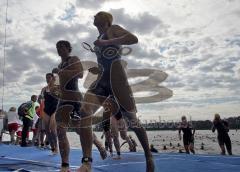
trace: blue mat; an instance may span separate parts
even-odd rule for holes
[[[205,155],[197,155],[175,154],[154,154],[154,159],[156,168],[155,172],[182,172],[180,171],[189,172],[235,172],[240,170],[240,157],[238,156]],[[24,172],[29,171],[59,171],[60,163],[60,155],[54,155],[56,156],[51,155],[49,150],[41,150],[35,147],[25,147],[23,148],[19,146],[0,144],[0,171],[20,171]],[[145,172],[145,159],[143,153],[122,153],[122,160],[114,160],[110,157],[105,160],[101,160],[100,156],[98,151],[94,150],[93,155],[94,162],[93,163],[93,172]],[[70,158],[71,167],[72,171],[79,167],[82,153],[81,154],[81,150],[75,149],[71,149]]]

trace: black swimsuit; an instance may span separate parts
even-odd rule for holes
[[[227,126],[228,128],[228,124],[227,121],[219,121],[221,122],[214,123],[214,127],[217,129],[218,133],[218,139],[219,145],[223,145],[225,144],[228,150],[231,150],[231,140],[228,134],[228,132],[226,128]]]
[[[45,89],[43,93],[44,99],[44,111],[47,115],[51,116],[56,110],[58,102],[58,99],[51,94],[50,91],[48,91]]]
[[[189,145],[191,142],[193,145],[194,141],[194,138],[192,133],[192,129],[189,125],[188,123],[186,128],[185,128],[181,126],[181,130],[183,131],[183,141],[184,145]]]
[[[58,108],[60,108],[62,106],[66,105],[70,105],[74,108],[73,109],[70,115],[72,119],[73,118],[80,118],[80,109],[81,105],[82,95],[80,94],[81,98],[80,96],[80,101],[76,101],[62,100],[60,99],[59,103],[58,104]],[[74,77],[68,81],[65,87],[66,90],[75,92],[80,93],[78,86],[78,77]],[[69,59],[72,57],[70,56],[66,61],[66,62],[60,64],[58,68],[61,69],[63,69],[69,65]]]

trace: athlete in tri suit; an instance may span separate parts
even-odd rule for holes
[[[132,92],[127,80],[127,76],[121,62],[121,45],[129,45],[137,43],[138,41],[137,37],[131,33],[121,27],[117,25],[112,25],[113,18],[111,14],[106,12],[98,12],[94,17],[94,24],[97,28],[99,32],[99,35],[97,39],[94,43],[96,47],[94,49],[96,53],[98,64],[100,66],[88,70],[93,73],[98,73],[98,80],[93,83],[85,95],[83,101],[81,108],[81,115],[84,114],[88,117],[93,115],[104,102],[107,99],[112,102],[117,102],[116,108],[113,112],[114,115],[120,109],[122,114],[128,119],[128,123],[130,123],[130,127],[136,134],[145,152],[146,162],[146,171],[150,172],[154,172],[154,164],[152,155],[150,151],[149,146],[147,135],[145,129],[141,125],[136,116],[136,109],[135,102],[133,97]],[[79,170],[91,171],[91,163],[92,159],[90,154],[89,157],[83,157],[83,163],[86,168],[82,166]],[[91,152],[92,148],[90,144],[88,144],[87,150]],[[89,143],[90,139],[85,138],[84,142]],[[115,99],[111,101],[110,95]],[[117,104],[119,106],[117,109]],[[90,135],[88,134],[86,137]]]
[[[127,142],[129,146],[131,152],[132,150],[133,152],[134,146],[129,137],[127,134],[128,126],[126,122],[121,113],[121,111],[120,111],[115,115],[111,116],[110,120],[111,126],[111,132],[115,148],[117,152],[117,159],[120,159],[120,149],[119,132],[121,137],[121,138]]]
[[[70,148],[68,139],[66,134],[69,127],[73,127],[77,133],[80,137],[83,153],[83,157],[90,157],[91,151],[87,151],[88,147],[92,145],[92,133],[91,122],[86,122],[86,120],[80,120],[80,117],[84,118],[85,116],[80,115],[79,111],[80,109],[82,97],[78,87],[78,79],[83,77],[83,70],[82,65],[78,57],[70,55],[72,48],[70,42],[63,40],[57,42],[56,46],[58,54],[61,58],[61,62],[57,68],[53,69],[52,73],[57,73],[59,77],[59,90],[51,90],[58,95],[59,101],[57,108],[56,115],[57,128],[57,132],[59,144],[59,149],[61,157],[62,163],[61,168],[61,172],[65,172],[69,171],[69,156]],[[84,142],[84,140],[88,140],[90,142]],[[88,119],[92,118],[85,118]]]
[[[114,145],[117,153],[117,157],[113,159],[121,159],[121,155],[120,148],[121,148],[119,138],[119,132],[121,137],[126,143],[128,143],[130,151],[135,151],[136,149],[135,145],[132,142],[130,138],[127,134],[128,126],[126,122],[121,113],[121,110],[119,110],[117,114],[112,115],[112,107],[110,103],[109,103],[107,99],[106,101],[103,105],[104,109],[105,109],[103,115],[103,125],[104,133],[106,137],[107,146],[109,149],[111,156],[113,156],[112,145],[112,140],[113,138]]]
[[[219,114],[215,114],[214,120],[213,121],[212,132],[215,132],[216,128],[218,132],[218,142],[222,152],[220,153],[223,155],[227,154],[225,152],[225,145],[227,149],[229,155],[232,155],[232,147],[231,140],[228,134],[229,130],[229,126],[227,121],[223,120],[222,121]]]
[[[187,120],[186,116],[182,116],[182,122],[180,123],[179,130],[179,138],[181,141],[181,130],[183,133],[183,141],[184,147],[186,151],[187,154],[191,153],[190,152],[190,151],[194,154],[195,154],[194,147],[194,138],[195,130],[192,126]],[[193,130],[193,133],[192,131]]]
[[[51,92],[52,87],[54,87],[54,76],[52,73],[48,73],[47,72],[46,77],[47,86],[42,89],[41,94],[44,99],[44,106],[43,113],[44,111],[43,119],[45,126],[46,135],[50,144],[51,148],[53,154],[57,154],[58,150],[57,139],[57,135],[55,118],[55,114],[58,102],[57,94],[56,96],[52,90]]]

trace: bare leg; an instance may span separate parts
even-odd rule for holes
[[[109,150],[112,157],[113,152],[112,145],[112,138],[110,130],[106,132],[105,133],[105,138],[108,144]]]
[[[96,146],[100,153],[101,157],[103,160],[106,159],[107,155],[107,153],[101,142],[97,139],[96,135],[93,133],[93,144]]]
[[[62,165],[61,172],[64,172],[68,170],[69,168],[69,156],[70,148],[68,139],[66,133],[67,132],[67,128],[60,126],[58,126],[57,129],[59,145],[60,155],[61,155]]]
[[[39,145],[39,128],[37,128],[35,134],[32,139],[32,143],[35,145]],[[38,142],[35,144],[35,143],[37,139]]]
[[[15,140],[14,135],[15,135],[15,131],[12,131],[10,132],[11,144],[14,144]]]
[[[84,97],[84,100],[83,100],[80,114],[82,115],[81,118],[79,126],[77,129],[77,133],[80,135],[80,139],[82,147],[83,155],[84,158],[91,158],[92,156],[92,144],[88,144],[91,143],[93,143],[92,132],[92,114],[94,114],[106,98],[103,97],[102,99],[93,94],[92,94],[89,92],[87,92]],[[90,172],[91,170],[91,162],[86,162],[82,164],[82,166],[77,170],[80,172]]]
[[[53,149],[54,147],[53,154],[54,154],[58,153],[58,149],[57,146],[58,148],[57,141],[57,131],[56,126],[55,113],[51,116],[50,121],[50,127],[49,125],[50,132],[50,136],[52,144]]]
[[[128,135],[127,137],[127,130],[128,128],[126,123],[124,119],[125,118],[121,118],[119,121],[120,129],[119,129],[120,131],[120,135],[122,139],[127,141],[128,145],[129,145],[130,151],[133,151],[133,148],[134,146],[132,142],[129,137]]]
[[[103,123],[103,128],[105,136],[105,149],[107,150],[109,149],[111,157],[113,155],[112,142],[112,138],[110,130],[110,125],[111,125],[110,123],[111,111],[108,107],[112,105],[110,103],[109,106],[107,101],[106,100],[103,104],[104,109],[103,116],[102,125]],[[107,146],[106,144],[107,142]]]
[[[117,61],[114,61],[111,67],[111,80],[112,92],[118,103],[120,105],[125,109],[126,113],[122,114],[129,120],[126,122],[130,122],[130,127],[136,134],[143,148],[145,154],[146,162],[146,171],[149,172],[154,172],[154,163],[152,155],[150,149],[147,135],[145,130],[141,125],[139,121],[136,116],[136,108],[134,99],[132,95],[132,91],[128,83],[127,76],[123,67],[120,60],[115,60]]]
[[[48,141],[51,147],[51,149],[54,149],[51,137],[49,126],[50,126],[50,116],[46,114],[44,118],[45,127],[46,135],[47,139],[48,137]]]
[[[150,151],[148,139],[145,129],[142,127],[135,114],[131,114],[133,115],[129,115],[125,116],[129,119],[130,123],[130,128],[134,131],[140,142],[143,148],[145,154],[146,162],[146,171],[149,172],[154,172],[154,163],[151,151]]]
[[[118,159],[120,159],[120,149],[119,134],[118,123],[117,119],[113,116],[109,119],[111,119],[111,133],[113,138],[113,142],[118,156]]]
[[[39,121],[40,119],[38,128],[39,132],[39,138],[38,136],[39,142],[39,144],[42,148],[44,146],[44,142],[45,130],[45,125],[43,117],[41,117],[40,116]]]
[[[52,116],[46,115],[44,120],[45,124],[46,134],[51,147],[52,153],[55,154],[57,153],[57,140],[56,127],[55,116],[55,112],[54,114],[50,115]]]
[[[43,148],[44,144],[45,131],[41,131],[40,134],[40,144]]]
[[[191,143],[189,145],[189,150],[194,154],[195,154],[194,145],[195,144]]]
[[[191,153],[189,151],[189,145],[184,145],[185,150],[187,154]]]
[[[225,143],[227,150],[228,154],[231,155],[232,155],[232,146],[231,142],[230,137],[226,137],[225,139]]]
[[[21,139],[18,135],[16,139],[15,145],[19,145],[20,139]]]
[[[220,145],[221,150],[221,154],[223,155],[227,154],[226,153],[224,145]]]
[[[61,172],[64,172],[69,170],[69,155],[70,149],[69,142],[67,136],[67,130],[69,125],[69,121],[70,119],[69,115],[73,108],[72,106],[61,106],[57,111],[56,117],[57,125],[57,133],[59,144],[59,149],[61,157],[62,163],[62,165]],[[48,130],[48,128],[45,129]]]

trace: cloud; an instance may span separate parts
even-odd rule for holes
[[[126,14],[125,10],[122,8],[118,9],[111,9],[110,12],[113,16],[113,23],[119,24],[122,25],[132,32],[136,32],[140,34],[149,34],[155,30],[157,28],[162,29],[166,28],[166,27],[163,22],[159,19],[159,17],[151,15],[150,13],[146,12],[138,14],[136,17],[134,17],[127,13]]]
[[[41,84],[44,79],[44,76],[42,75],[32,75],[28,77],[27,77],[25,81],[22,83],[24,84],[33,86],[39,84]]]
[[[100,0],[102,1],[96,0],[86,0],[88,1],[84,0],[77,0],[76,2],[76,6],[80,8],[93,9],[98,9],[108,0]]]
[[[76,17],[77,17],[76,13],[76,9],[74,5],[72,4],[71,3],[67,9],[65,9],[65,14],[63,14],[63,15],[59,17],[59,19],[64,20],[71,20]]]
[[[227,42],[227,46],[235,46],[240,47],[240,35],[235,35],[234,37],[226,39],[225,41]]]
[[[59,23],[55,23],[50,25],[47,25],[44,30],[44,34],[43,39],[47,40],[52,42],[52,41],[56,42],[61,39],[70,40],[76,40],[77,42],[76,37],[77,39],[79,35],[78,34],[86,33],[88,30],[89,29],[85,25],[77,23],[70,25],[68,23],[60,22]]]
[[[103,10],[110,11],[113,15],[115,23],[121,25],[138,36],[139,43],[130,47],[134,50],[130,55],[121,57],[128,62],[128,68],[135,69],[147,69],[162,70],[168,74],[168,78],[157,86],[163,86],[173,90],[173,97],[160,103],[140,105],[140,114],[145,115],[151,112],[153,117],[159,113],[168,115],[174,118],[175,114],[190,112],[197,115],[201,118],[208,118],[212,112],[218,110],[229,115],[240,110],[236,103],[240,100],[235,96],[239,94],[240,76],[239,72],[240,68],[240,45],[239,19],[239,1],[235,0],[211,1],[198,1],[191,3],[184,1],[170,4],[164,1],[152,1],[148,3],[142,0],[136,5],[129,0],[115,2],[106,0],[101,1],[95,0],[86,1],[80,0],[66,4],[66,2],[53,0],[50,4],[48,0],[36,1],[28,0],[23,2],[9,3],[9,11],[7,33],[7,53],[5,74],[7,103],[12,105],[24,100],[28,100],[31,94],[38,93],[45,82],[44,75],[59,64],[60,60],[55,47],[56,42],[61,39],[69,40],[72,44],[73,50],[72,54],[79,56],[81,60],[89,60],[96,61],[96,56],[81,47],[81,42],[85,41],[92,45],[98,35],[98,30],[92,25],[93,15],[98,11]],[[0,46],[2,47],[4,34],[2,29],[0,35]],[[0,11],[5,11],[5,2],[1,1]],[[1,23],[4,27],[4,14],[0,13]],[[204,110],[205,115],[199,114]],[[1,86],[2,79],[0,74]]]

